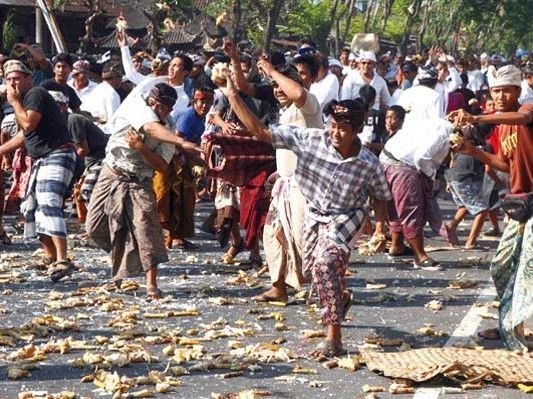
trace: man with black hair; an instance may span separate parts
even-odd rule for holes
[[[366,114],[363,130],[358,135],[363,145],[372,150],[378,156],[386,137],[385,124],[385,112],[380,110],[376,110],[372,108],[375,101],[376,93],[375,89],[368,84],[361,87],[359,91],[359,97],[363,102],[365,106]]]
[[[298,289],[305,280],[302,273],[303,227],[305,208],[305,201],[294,177],[297,160],[295,153],[287,149],[276,149],[276,173],[268,179],[275,184],[263,235],[263,240],[266,258],[273,287],[261,295],[256,296],[252,299],[259,302],[274,301],[288,302],[287,285]],[[273,82],[274,94],[282,109],[278,123],[294,126],[312,128],[323,128],[322,112],[317,99],[301,85],[301,80],[295,68],[289,65],[277,70],[266,60],[260,60],[257,67]]]
[[[319,64],[314,54],[305,54],[301,55],[294,56],[293,63],[297,70],[300,77],[301,83],[305,89],[309,90],[313,82],[315,82],[319,72]]]
[[[403,77],[401,84],[401,89],[405,91],[413,86],[413,82],[414,82],[417,75],[418,68],[414,62],[410,61],[409,61],[407,62],[406,62],[402,65],[401,70]]]
[[[154,189],[156,197],[160,223],[164,229],[168,230],[168,235],[165,240],[166,247],[171,249],[175,240],[177,247],[186,250],[198,249],[196,245],[186,239],[194,236],[194,211],[196,200],[196,192],[192,168],[194,161],[188,154],[181,151],[176,151],[165,172],[156,171],[154,178]],[[208,87],[195,88],[191,106],[176,116],[175,123],[176,133],[189,142],[199,145],[205,129],[205,118],[213,102],[213,90]]]
[[[78,175],[74,177],[79,180],[74,191],[74,196],[76,200],[76,206],[78,213],[78,219],[83,223],[85,222],[86,208],[102,167],[102,161],[105,155],[105,151],[108,140],[108,136],[96,125],[83,115],[68,112],[68,99],[60,92],[50,91],[49,93],[54,99],[67,119],[67,126],[72,139],[77,156],[82,160],[81,163],[84,164],[84,170]]]
[[[204,67],[206,63],[205,57],[200,54],[191,54],[190,57],[193,62],[193,66],[184,83],[184,87],[185,91],[191,100],[193,98],[194,90],[199,87],[210,88],[214,90],[216,87],[211,80],[211,79],[205,72]]]
[[[163,244],[163,235],[158,219],[155,196],[152,185],[154,170],[165,172],[175,151],[175,145],[185,150],[200,152],[199,147],[174,134],[174,124],[170,115],[177,98],[176,91],[168,84],[160,83],[155,85],[146,99],[138,97],[133,98],[127,105],[117,111],[114,118],[113,131],[108,143],[101,173],[90,200],[86,225],[88,235],[104,250],[111,253],[113,278],[119,283],[123,277],[145,273],[147,280],[147,300],[159,299],[163,295],[157,286],[157,265],[168,260],[166,250]]]
[[[261,114],[261,119],[267,123],[276,119],[278,108],[278,104],[274,94],[272,85],[268,82],[255,83],[248,81],[243,71],[241,61],[240,63],[239,55],[234,45],[231,41],[227,40],[224,43],[224,52],[230,57],[235,77],[235,83],[240,93],[253,98],[261,100],[268,103],[269,107],[265,107],[265,111]],[[262,54],[262,58],[267,60],[277,69],[283,68],[285,61],[283,54],[276,52]]]
[[[277,125],[267,128],[244,104],[230,78],[224,91],[234,111],[249,131],[261,141],[271,143],[274,147],[293,151],[298,159],[295,174],[299,187],[308,203],[305,224],[303,273],[308,277],[312,275],[313,289],[319,296],[323,323],[327,329],[327,337],[321,346],[311,353],[315,358],[334,357],[346,353],[342,345],[341,324],[351,302],[350,292],[346,290],[345,274],[351,250],[354,245],[366,214],[365,203],[369,195],[375,199],[374,205],[377,221],[385,222],[387,201],[392,197],[382,168],[377,158],[362,146],[357,134],[362,127],[365,115],[361,102],[356,100],[334,101],[328,105],[326,114],[332,118],[328,130]]]
[[[420,85],[414,86],[404,91],[400,96],[397,103],[405,109],[407,113],[405,121],[407,125],[410,121],[419,120],[424,120],[444,117],[444,112],[443,99],[435,89],[437,82],[437,77],[438,73],[434,66],[429,65],[424,67],[419,67],[417,78]]]
[[[316,77],[309,89],[310,92],[315,95],[320,105],[320,109],[323,110],[324,106],[332,100],[338,100],[340,87],[339,86],[339,80],[329,69],[329,62],[328,58],[321,54],[316,54],[316,60],[319,66],[318,72]]]
[[[70,111],[79,113],[80,111],[81,102],[74,90],[74,89],[67,84],[73,65],[73,59],[70,54],[62,53],[58,53],[52,60],[53,64],[54,78],[45,80],[41,83],[41,87],[45,88],[48,91],[60,91],[68,98]]]

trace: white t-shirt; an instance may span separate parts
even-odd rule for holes
[[[410,122],[406,121],[401,129],[387,141],[384,147],[384,151],[389,153],[397,160],[414,167],[434,180],[437,170],[446,157],[450,148],[449,137],[453,130],[453,125],[449,122],[443,119],[429,119]],[[386,154],[382,153],[385,158]]]
[[[518,100],[520,104],[528,104],[533,103],[533,88],[530,87],[528,83],[527,79],[524,79],[521,84],[521,92],[520,96]]]
[[[322,112],[317,98],[311,93],[307,91],[307,96],[305,104],[300,108],[297,107],[294,102],[280,113],[279,123],[292,126],[312,128],[323,128]],[[277,170],[280,176],[289,176],[293,175],[296,169],[297,161],[297,157],[292,151],[285,149],[276,149],[276,158]]]
[[[130,102],[134,102],[139,98],[145,99],[149,94],[150,90],[156,85],[160,83],[165,83],[169,84],[168,77],[166,76],[148,78],[139,83],[130,93],[120,107],[128,107]],[[189,99],[184,90],[184,85],[174,86],[170,85],[175,88],[178,95],[178,98],[171,113],[171,118],[174,119],[176,115],[183,111],[188,107]]]
[[[330,72],[328,72],[326,76],[322,80],[313,83],[310,87],[309,92],[315,96],[318,101],[320,105],[320,108],[323,112],[324,106],[333,100],[338,100],[339,87],[339,83],[338,79],[335,75]]]
[[[153,168],[145,162],[141,155],[135,150],[131,149],[125,140],[126,133],[132,128],[143,134],[143,126],[148,123],[153,122],[160,122],[159,118],[151,108],[146,103],[142,98],[135,97],[135,99],[122,106],[115,114],[113,120],[113,130],[108,142],[106,149],[105,164],[114,169],[145,179],[153,177]],[[163,158],[165,162],[169,163],[175,151],[175,145],[163,142],[146,135],[143,140],[145,145],[152,151]],[[174,132],[174,124],[168,116],[163,125]]]
[[[414,86],[402,92],[398,100],[397,104],[403,107],[407,112],[405,119],[405,123],[412,120],[422,120],[440,118],[444,117],[444,111],[441,102],[441,95],[435,90],[423,85],[417,85],[419,86]]]
[[[476,93],[476,92],[481,90],[484,84],[484,74],[479,70],[471,70],[473,71],[468,71],[467,74],[469,81],[467,88],[471,90],[472,92]]]
[[[109,122],[115,112],[121,104],[120,97],[114,88],[110,84],[104,81],[95,87],[91,93],[82,104],[80,108],[91,113],[92,116],[99,118],[106,122],[97,125],[108,134],[112,133],[109,129]]]
[[[84,102],[89,96],[96,87],[98,85],[97,83],[90,80],[88,80],[88,85],[83,88],[79,90],[74,86],[74,84],[73,79],[70,79],[67,84],[71,87],[72,87],[75,92],[82,103],[83,104]]]
[[[340,99],[342,100],[359,98],[359,89],[366,84],[370,84],[376,91],[376,97],[375,102],[372,108],[376,110],[380,110],[380,105],[383,104],[386,108],[390,103],[390,94],[385,80],[374,71],[373,79],[369,82],[364,79],[358,70],[355,70],[347,75],[342,85]]]

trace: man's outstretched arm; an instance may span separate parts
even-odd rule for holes
[[[243,125],[258,139],[267,143],[271,143],[271,132],[264,124],[247,106],[238,93],[233,83],[232,79],[228,75],[227,82],[227,88],[222,89],[223,93],[227,97],[231,107]]]

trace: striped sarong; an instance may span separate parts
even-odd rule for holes
[[[530,218],[524,225],[514,220],[510,220],[501,238],[496,255],[493,259],[490,271],[500,300],[499,319],[501,339],[510,350],[526,350],[525,344],[519,340],[514,330],[517,325],[530,319],[533,315],[533,218]]]
[[[80,188],[80,199],[85,203],[89,203],[92,192],[100,174],[102,167],[102,159],[96,163],[86,168],[82,177],[83,181]]]
[[[34,240],[40,233],[52,237],[66,237],[66,224],[63,211],[64,204],[73,175],[76,159],[76,154],[72,148],[56,149],[46,156],[35,161],[30,178],[25,200],[21,205],[21,211],[25,219],[24,240]]]

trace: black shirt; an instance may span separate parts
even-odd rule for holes
[[[68,99],[68,104],[70,109],[74,111],[79,109],[81,105],[81,101],[72,87],[71,87],[66,84],[64,85],[60,84],[53,79],[47,79],[41,83],[41,87],[45,88],[48,91],[58,91],[63,93]]]
[[[73,142],[79,145],[86,139],[89,150],[89,152],[84,158],[86,167],[90,167],[99,161],[104,158],[106,145],[108,140],[108,136],[92,122],[84,116],[79,114],[69,114],[67,120],[68,130],[72,137]]]
[[[70,142],[70,136],[68,132],[65,118],[56,102],[47,91],[47,90],[41,87],[34,87],[25,94],[23,101],[23,106],[25,110],[32,110],[40,113],[42,116],[35,130],[25,133],[25,143],[29,156],[34,159],[44,157],[57,148]]]

